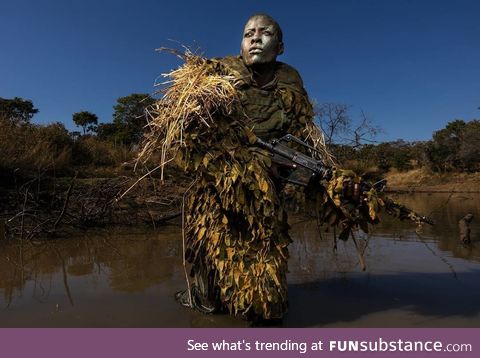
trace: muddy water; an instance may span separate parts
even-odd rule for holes
[[[371,235],[359,235],[359,245],[365,248],[366,271],[361,271],[358,258],[352,242],[339,242],[336,254],[332,249],[333,243],[329,234],[318,235],[315,223],[298,217],[291,218],[293,243],[290,250],[289,296],[290,308],[282,326],[295,327],[480,327],[480,194],[416,194],[398,199],[423,213],[430,213],[437,223],[435,227],[426,227],[419,233],[411,223],[399,223],[386,217]],[[247,325],[242,320],[222,315],[207,316],[184,309],[173,301],[173,294],[185,286],[181,254],[182,250],[180,226],[170,225],[153,232],[100,231],[43,243],[0,242],[0,327],[242,327]],[[472,245],[464,246],[458,242],[457,221],[469,211],[476,215],[472,225]]]

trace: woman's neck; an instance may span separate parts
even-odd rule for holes
[[[263,87],[274,79],[275,75],[275,63],[269,63],[265,64],[258,64],[250,66],[250,71],[252,75],[252,79],[255,85],[259,87]]]

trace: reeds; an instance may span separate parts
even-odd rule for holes
[[[318,159],[323,161],[326,165],[335,166],[336,164],[336,159],[328,149],[325,142],[325,138],[323,133],[319,127],[312,122],[311,122],[306,125],[304,136],[304,141],[311,144],[312,147],[315,148],[316,152],[311,154]]]

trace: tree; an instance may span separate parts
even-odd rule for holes
[[[25,100],[19,97],[15,97],[11,99],[0,98],[0,118],[9,120],[13,123],[20,125],[29,123],[32,118],[39,110],[35,108],[31,100]]]
[[[463,131],[461,144],[458,153],[458,158],[460,162],[461,169],[467,171],[476,171],[480,170],[480,120],[473,120],[468,122]]]
[[[115,138],[119,130],[118,131],[118,126],[114,123],[100,123],[97,128],[97,137],[101,140],[115,140]]]
[[[343,104],[329,103],[324,103],[314,107],[317,119],[325,137],[325,142],[328,146],[341,141],[341,137],[351,130],[352,121],[348,113],[349,107]]]
[[[348,114],[350,107],[344,104],[330,103],[324,103],[319,105],[315,106],[315,114],[318,122],[325,136],[325,142],[329,147],[333,144],[343,144],[357,148],[363,145],[367,142],[371,143],[375,142],[373,139],[378,133],[382,131],[380,127],[374,126],[370,119],[361,110],[361,118],[357,126]]]
[[[463,132],[466,125],[465,121],[457,119],[448,123],[444,129],[434,132],[432,140],[428,145],[426,153],[432,169],[438,171],[448,171],[458,168],[458,155],[463,139]]]
[[[356,148],[363,146],[365,142],[372,143],[376,142],[374,139],[377,135],[383,131],[379,126],[374,125],[370,119],[366,115],[363,110],[361,112],[361,121],[356,127],[351,130],[351,145]]]
[[[448,123],[445,128],[435,132],[431,141],[427,143],[425,152],[430,166],[433,170],[440,171],[450,171],[454,170],[465,171],[476,171],[480,169],[480,120],[472,120],[468,122],[458,119]]]
[[[118,98],[117,103],[114,107],[113,122],[115,135],[113,137],[114,140],[122,142],[125,144],[130,145],[138,143],[143,136],[144,128],[147,123],[146,115],[145,111],[148,106],[152,105],[155,101],[149,94],[135,93],[128,96]],[[109,132],[113,129],[111,126],[103,128],[108,132]]]
[[[96,126],[98,123],[98,117],[94,114],[90,112],[86,111],[82,111],[80,112],[74,113],[72,117],[73,121],[78,127],[82,127],[84,136],[88,131],[92,132],[95,132],[97,127]]]

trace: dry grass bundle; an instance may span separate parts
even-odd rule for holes
[[[159,166],[162,171],[162,179],[164,165],[172,160],[180,148],[184,145],[184,131],[190,126],[203,127],[209,127],[214,123],[213,115],[218,112],[225,114],[229,114],[236,99],[235,78],[227,73],[219,62],[208,60],[187,51],[185,55],[181,55],[185,63],[179,68],[162,76],[170,79],[160,84],[163,88],[158,92],[163,93],[163,97],[147,110],[148,123],[147,127],[148,133],[145,138],[144,144],[138,159],[144,162],[159,148],[161,153]]]
[[[316,125],[312,122],[308,122],[304,131],[305,133],[305,142],[310,143],[317,152],[311,154],[317,157],[317,159],[324,160],[325,164],[333,166],[337,163],[334,157],[328,149],[325,142],[325,138],[321,129]]]

